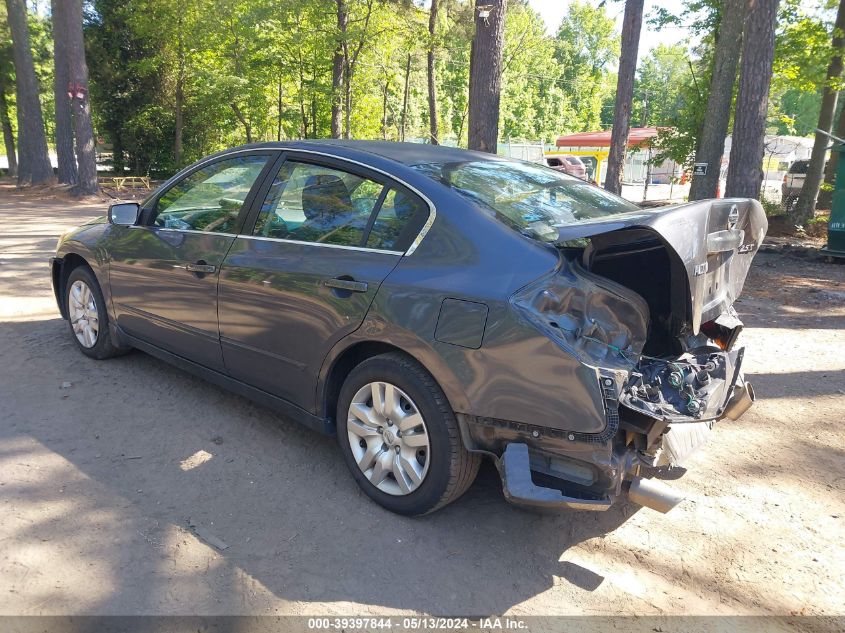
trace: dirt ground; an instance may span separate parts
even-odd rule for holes
[[[506,504],[494,469],[488,464],[463,499],[432,516],[414,520],[389,514],[362,495],[347,472],[334,442],[139,352],[101,363],[79,354],[53,302],[46,260],[61,232],[105,210],[103,204],[80,204],[0,187],[0,614],[497,614],[532,615],[801,614],[835,616],[845,612],[845,266],[761,252],[737,307],[745,323],[746,369],[760,400],[741,421],[720,423],[709,445],[671,478],[689,497],[667,516],[623,502],[604,513],[566,512],[538,515]]]

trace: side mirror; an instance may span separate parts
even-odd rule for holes
[[[140,211],[140,204],[132,201],[127,203],[119,203],[111,205],[108,210],[108,222],[115,225],[131,226],[136,224]]]

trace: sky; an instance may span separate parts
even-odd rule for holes
[[[648,17],[657,6],[674,11],[678,10],[678,0],[645,0],[644,7],[644,21],[640,39],[639,54],[640,59],[659,44],[674,44],[689,36],[688,32],[683,27],[668,27],[655,32],[647,23]],[[542,16],[546,24],[548,33],[553,36],[567,11],[571,0],[529,0],[529,5]],[[617,29],[621,32],[624,9],[624,0],[608,0],[604,3],[607,14],[615,18],[617,25]],[[589,0],[593,4],[598,4],[599,0]]]

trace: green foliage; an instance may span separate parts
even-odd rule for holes
[[[178,91],[181,85],[183,122],[181,165],[214,150],[252,140],[329,136],[330,125],[332,56],[338,44],[347,48],[352,65],[350,125],[352,137],[398,139],[404,119],[406,138],[424,138],[428,125],[425,55],[428,44],[428,10],[419,3],[380,0],[347,0],[349,19],[345,35],[338,30],[335,0],[133,0],[92,0],[86,26],[94,115],[101,134],[119,151],[125,152],[132,170],[167,174],[178,167],[173,155]],[[506,18],[501,133],[505,138],[549,141],[562,132],[592,128],[600,124],[602,105],[613,92],[611,70],[619,50],[613,19],[589,4],[575,2],[555,38],[548,37],[541,17],[523,0],[511,0]],[[442,142],[463,143],[466,137],[468,71],[473,30],[473,0],[442,0],[435,39],[437,88]],[[407,112],[404,95],[409,58]]]
[[[15,102],[15,98],[14,81],[15,81],[11,35],[6,18],[6,8],[5,3],[0,3],[0,80],[4,88],[7,105],[13,107]],[[13,112],[8,112],[9,119],[13,127],[16,127],[16,121]]]
[[[540,16],[524,3],[512,2],[506,19],[503,82],[500,134],[504,139],[536,139],[551,140],[573,119],[575,114],[559,79],[559,68],[555,58],[555,43],[545,36],[545,25]]]
[[[166,175],[208,153],[248,141],[329,136],[332,98],[332,58],[339,45],[350,56],[350,135],[354,138],[400,139],[419,140],[428,135],[426,56],[431,40],[428,31],[428,3],[423,0],[346,0],[349,18],[345,34],[338,29],[335,0],[86,0],[85,29],[93,115],[98,137],[111,146],[133,172]],[[508,0],[499,134],[505,140],[552,141],[559,134],[611,127],[619,45],[615,16],[620,4],[573,0],[553,37],[527,0]],[[667,27],[688,29],[695,44],[657,45],[639,63],[634,94],[633,124],[671,128],[659,133],[654,161],[672,158],[683,164],[693,153],[706,106],[712,60],[720,16],[721,0],[689,0],[677,14],[664,8],[651,11],[645,31]],[[831,0],[781,0],[770,114],[772,129],[806,135],[817,123],[819,97],[830,55]],[[474,0],[442,0],[434,41],[440,142],[466,143],[470,48],[474,31]],[[49,135],[53,109],[50,21],[41,11],[30,16],[34,54]],[[0,27],[0,71],[12,86],[13,70],[8,55],[9,37],[4,25]],[[178,117],[182,112],[181,156],[176,156]]]
[[[773,201],[764,196],[763,195],[760,199],[761,204],[767,217],[773,217],[785,215],[785,210],[782,203]]]
[[[685,63],[661,53],[661,46],[656,47],[640,67],[636,89],[634,121],[642,121],[643,93],[654,77],[673,77],[675,81],[664,83],[654,120],[649,113],[648,122],[655,125],[669,125],[673,128],[660,133],[656,144],[655,163],[667,158],[688,164],[693,156],[706,105],[714,46],[717,39],[721,4],[716,0],[696,0],[685,5],[683,14],[673,14],[665,9],[656,9],[649,22],[655,27],[687,25],[693,33],[701,37],[699,45],[689,53]],[[775,58],[769,104],[770,133],[808,136],[817,125],[821,94],[831,53],[830,41],[835,4],[832,0],[818,0],[814,3],[803,0],[782,0],[777,21]]]
[[[647,20],[647,24],[658,31],[667,27],[679,28],[683,27],[688,28],[692,34],[702,37],[712,37],[718,28],[721,17],[721,0],[689,0],[678,6],[680,13],[674,13],[665,7],[655,7]]]
[[[826,70],[832,54],[831,34],[833,26],[832,14],[826,1],[822,7],[810,7],[800,0],[785,0],[781,6],[778,24],[769,113],[769,117],[777,134],[809,135],[817,126],[822,92],[826,79]],[[841,89],[838,81],[833,87]]]
[[[40,85],[40,97],[42,110],[49,138],[54,117],[54,108],[52,78],[52,34],[49,20],[41,16],[31,13],[28,16],[32,54],[36,75]],[[7,104],[9,108],[8,114],[13,130],[16,130],[15,95],[15,78],[12,49],[12,40],[6,17],[6,3],[0,3],[0,71],[6,91]]]
[[[672,85],[666,85],[663,92],[659,93],[657,112],[660,119],[649,119],[651,123],[667,127],[660,131],[654,144],[653,163],[658,164],[669,158],[679,164],[689,166],[694,155],[697,141],[705,115],[709,90],[713,48],[712,42],[706,38],[692,53],[683,58],[674,60],[674,73]],[[646,85],[649,80],[648,73],[642,82]],[[660,65],[656,60],[655,65],[658,69]],[[660,102],[665,99],[669,104]]]
[[[690,81],[690,71],[686,43],[670,45],[659,44],[639,65],[634,90],[632,125],[645,127],[677,125],[678,112],[684,107],[684,80]]]
[[[130,167],[137,173],[149,173],[172,146],[172,139],[164,136],[163,130],[167,128],[157,117],[165,116],[164,121],[170,118],[170,110],[161,106],[164,82],[163,74],[158,72],[158,62],[163,60],[163,43],[132,27],[146,15],[144,6],[119,0],[94,0],[91,12],[86,15],[85,33],[93,118],[99,136],[105,136],[118,154],[124,149],[130,157]],[[146,122],[151,122],[150,129],[144,127]],[[115,167],[122,167],[118,158]]]
[[[603,107],[610,103],[612,111],[612,94],[615,89],[615,76],[611,77],[610,68],[618,60],[620,39],[615,29],[615,22],[603,9],[579,0],[575,0],[570,6],[568,15],[564,17],[556,36],[555,58],[560,66],[561,82],[569,103],[561,106],[572,108],[565,131],[574,131],[598,129],[602,122]]]

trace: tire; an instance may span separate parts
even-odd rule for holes
[[[439,509],[460,497],[474,481],[480,464],[480,455],[468,452],[463,445],[455,416],[443,392],[432,376],[415,361],[400,353],[389,353],[367,359],[353,369],[345,380],[339,396],[336,421],[338,441],[346,463],[357,483],[370,498],[388,510],[403,515],[423,515]],[[379,394],[382,412],[391,410],[399,414],[379,415],[379,402],[366,394]],[[393,407],[388,406],[391,399],[388,386],[393,388]],[[354,400],[358,416],[350,413]],[[359,461],[367,467],[372,459],[372,468],[362,469]],[[377,470],[379,462],[389,465]]]
[[[127,353],[129,350],[117,347],[113,344],[110,333],[110,323],[105,301],[99,285],[91,269],[82,264],[71,271],[65,283],[64,298],[71,335],[79,350],[85,355],[98,360],[110,358]],[[95,335],[91,337],[92,330]]]
[[[786,197],[784,204],[784,209],[786,214],[788,215],[792,213],[793,209],[796,205],[798,200],[798,196],[794,194],[791,194]]]

